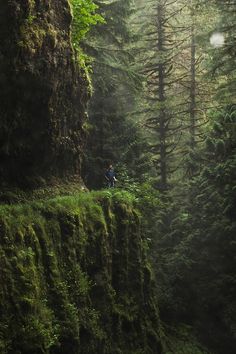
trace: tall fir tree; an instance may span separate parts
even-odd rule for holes
[[[138,124],[132,117],[132,113],[135,109],[136,101],[136,97],[141,86],[141,81],[136,72],[134,66],[134,58],[131,44],[135,39],[128,27],[128,21],[133,9],[131,5],[131,1],[113,1],[110,3],[98,1],[101,14],[104,16],[106,23],[100,26],[89,36],[84,44],[85,51],[93,57],[92,70],[92,78],[94,90],[89,109],[89,128],[86,154],[87,158],[84,165],[84,177],[88,186],[92,188],[101,188],[104,184],[104,176],[105,170],[110,163],[114,163],[122,174],[131,178],[140,177],[145,169],[145,160],[143,156],[142,147],[146,144]]]

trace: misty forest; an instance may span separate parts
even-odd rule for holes
[[[1,0],[0,9],[0,354],[236,354],[236,0]]]

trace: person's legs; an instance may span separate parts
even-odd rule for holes
[[[108,188],[114,188],[115,187],[115,183],[114,179],[110,179],[108,182]]]

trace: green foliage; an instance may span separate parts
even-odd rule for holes
[[[89,107],[90,119],[87,129],[89,134],[84,173],[84,177],[90,187],[101,188],[106,164],[114,161],[118,174],[117,189],[88,193],[80,193],[58,186],[55,199],[51,199],[51,189],[34,191],[33,202],[29,203],[26,194],[13,190],[0,193],[1,201],[17,205],[0,207],[0,244],[1,278],[4,285],[0,291],[0,353],[52,353],[61,351],[75,353],[155,353],[160,350],[158,314],[153,294],[153,275],[146,261],[146,253],[150,255],[156,271],[161,318],[166,324],[166,353],[208,353],[201,341],[216,354],[234,354],[236,341],[235,328],[236,305],[235,301],[236,167],[236,109],[234,105],[235,79],[235,3],[231,1],[212,1],[207,12],[201,1],[136,1],[141,5],[139,14],[132,13],[132,2],[127,0],[113,1],[71,0],[73,13],[72,42],[80,68],[93,75],[94,94]],[[54,26],[43,27],[34,15],[35,1],[30,1],[28,17],[21,23],[18,49],[27,49],[31,55],[42,49],[46,38],[54,47],[58,43]],[[162,160],[168,162],[166,171],[169,176],[169,190],[159,191],[160,148],[166,146],[166,155]],[[223,31],[227,45],[221,48],[209,48],[209,32]],[[166,17],[158,22],[163,31],[158,33],[156,11],[157,4],[161,5]],[[147,76],[147,86],[141,94],[142,82],[138,73],[137,62],[141,63],[141,73]],[[193,109],[194,132],[189,130],[189,106],[195,102]],[[162,73],[164,77],[162,92],[166,97],[158,97],[159,83]],[[164,46],[157,48],[158,36],[165,40]],[[190,145],[190,135],[195,138],[196,144]],[[148,35],[137,38],[132,32]],[[190,49],[197,51],[194,59]],[[164,125],[159,126],[164,113]],[[217,93],[213,100],[212,91]],[[141,115],[147,124],[140,120]],[[100,23],[93,32],[93,27]]]
[[[129,5],[122,1],[105,4],[101,1],[100,5],[108,24],[109,32],[105,32],[102,25],[97,32],[92,32],[87,43],[87,48],[95,58],[94,67],[95,94],[90,106],[91,138],[89,142],[86,170],[89,186],[101,187],[106,163],[115,162],[118,174],[118,187],[133,193],[141,215],[143,235],[143,249],[151,255],[156,270],[161,316],[165,322],[175,324],[186,322],[192,329],[183,334],[182,329],[173,335],[170,352],[198,353],[208,351],[201,347],[194,335],[186,344],[188,335],[191,331],[215,353],[233,353],[235,346],[235,330],[234,321],[236,306],[233,294],[235,290],[235,276],[232,271],[235,267],[235,213],[236,155],[235,111],[233,94],[235,90],[235,48],[234,44],[235,20],[234,2],[211,1],[204,5],[205,1],[158,1],[140,2],[140,13],[134,15],[134,24],[130,23]],[[132,64],[132,53],[136,53],[135,60],[142,62],[142,71],[147,77],[147,89],[142,96],[135,90],[130,93],[130,86],[128,70],[120,70]],[[163,159],[169,179],[168,189],[161,193],[157,190],[159,177],[157,172],[160,166],[160,150],[164,143],[166,147],[166,155]],[[214,30],[224,32],[226,44],[223,48],[210,48],[209,37]],[[162,15],[167,17],[158,21],[163,33],[157,33],[156,4],[162,5]],[[148,124],[144,124],[137,117],[140,112],[131,112],[137,108],[136,100],[141,101],[142,115]],[[143,36],[136,41],[130,36],[129,29],[138,30]],[[156,45],[158,35],[165,42],[161,54]],[[158,95],[159,85],[158,77],[163,77],[162,98]],[[165,124],[159,126],[165,112]],[[164,68],[160,75],[160,63]],[[139,133],[141,126],[145,134]],[[163,138],[163,129],[167,130]]]
[[[190,182],[183,185],[178,185],[168,193],[161,196],[161,212],[155,207],[154,212],[156,217],[155,226],[156,231],[152,233],[152,242],[155,250],[152,255],[156,265],[157,279],[159,279],[159,300],[161,316],[166,322],[173,323],[185,322],[193,326],[209,349],[217,353],[234,353],[235,341],[234,318],[236,311],[236,305],[234,296],[235,288],[235,248],[236,220],[235,213],[236,197],[235,193],[236,175],[236,154],[235,135],[233,127],[235,123],[235,106],[228,106],[224,110],[211,112],[211,123],[206,134],[205,145],[198,157],[198,163],[202,170]],[[210,333],[217,333],[216,337],[212,338]]]
[[[0,252],[1,269],[0,274],[3,284],[0,290],[0,342],[1,354],[26,353],[45,354],[63,352],[90,354],[99,352],[105,354],[125,352],[131,354],[138,352],[141,347],[146,352],[152,352],[153,348],[161,348],[159,336],[158,314],[155,300],[151,292],[152,285],[144,278],[148,265],[141,247],[140,222],[139,216],[134,206],[134,199],[129,193],[116,190],[106,190],[101,192],[85,193],[76,192],[71,196],[58,196],[51,199],[30,201],[16,205],[0,205],[0,227],[1,231]],[[150,341],[149,332],[153,333]],[[145,291],[145,305],[143,301]]]
[[[100,7],[100,10],[106,21],[106,25],[100,25],[90,32],[85,41],[84,46],[87,53],[93,57],[92,70],[93,68],[92,78],[94,89],[93,95],[89,107],[89,121],[91,129],[89,130],[83,173],[83,177],[87,185],[91,188],[102,188],[104,185],[104,174],[108,164],[112,162],[122,180],[122,171],[125,169],[129,171],[129,176],[132,178],[140,176],[145,168],[141,168],[145,163],[144,151],[146,143],[138,123],[134,120],[131,113],[136,107],[136,96],[142,86],[141,78],[137,73],[132,46],[132,44],[135,39],[129,28],[128,24],[132,11],[132,6],[131,1],[125,1],[113,1],[109,3],[104,1],[97,1]]]
[[[72,41],[73,45],[77,50],[79,47],[79,45],[91,28],[93,26],[99,23],[104,23],[103,17],[97,13],[98,6],[91,0],[70,0],[72,7],[73,18],[72,27]]]
[[[91,65],[92,63],[92,58],[84,52],[81,47],[82,42],[85,38],[87,34],[91,29],[94,26],[100,23],[105,23],[104,19],[101,15],[97,13],[98,7],[92,0],[70,0],[72,8],[72,44],[75,50],[75,56],[80,68],[81,68],[85,76],[88,83],[88,91],[90,95],[93,90],[90,76],[92,69]]]

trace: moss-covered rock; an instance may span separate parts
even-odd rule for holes
[[[75,61],[73,49],[71,43],[71,10],[67,0],[53,0],[49,1],[43,0],[14,0],[1,2],[0,13],[0,108],[0,184],[5,183],[23,186],[39,185],[42,177],[47,180],[52,177],[64,177],[70,175],[80,175],[80,165],[84,135],[85,109],[89,94],[87,77]]]
[[[134,208],[132,199],[127,193],[105,191],[98,193],[81,193],[74,195],[16,205],[1,205],[0,210],[0,275],[1,279],[0,298],[0,353],[5,354],[69,353],[110,354],[136,354],[161,353],[160,327],[156,301],[153,295],[153,283],[151,274],[142,245],[139,214]]]

